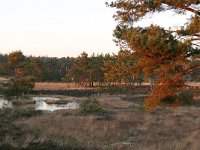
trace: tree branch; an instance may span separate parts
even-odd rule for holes
[[[200,11],[187,7],[186,6],[174,5],[174,7],[181,9],[183,9],[189,11],[198,15],[199,17],[200,15]]]
[[[196,69],[200,68],[200,64],[193,66],[182,71],[175,76],[172,80],[175,82],[176,82],[182,77],[183,77],[189,73],[192,73],[193,70]]]

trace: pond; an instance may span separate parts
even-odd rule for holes
[[[36,102],[33,106],[35,110],[44,110],[53,111],[63,109],[79,109],[79,103],[75,101],[70,102],[66,104],[48,104],[44,101],[48,99],[49,99],[49,98],[54,100],[58,100],[58,98],[46,97],[32,97],[32,100],[36,101]],[[12,101],[8,100],[4,100],[6,99],[0,97],[0,108],[11,108],[20,107],[18,106],[12,105]]]
[[[5,99],[0,97],[0,108],[11,108],[12,106],[12,102],[7,100],[5,100]]]

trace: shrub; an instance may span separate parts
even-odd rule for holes
[[[4,120],[5,118],[9,118],[10,122],[12,120],[15,120],[21,118],[28,118],[42,115],[43,113],[44,112],[40,110],[24,109],[19,109],[8,108],[4,109],[0,109],[0,120],[3,116]]]
[[[97,113],[102,111],[102,108],[99,103],[96,99],[86,99],[82,101],[80,105],[81,112],[86,113]]]
[[[17,118],[29,118],[42,115],[44,113],[40,110],[36,110],[22,109],[20,110],[19,108],[18,110],[14,110],[14,111],[11,115],[12,117],[16,119]]]
[[[77,139],[71,136],[70,135],[67,139],[66,144],[72,147],[73,148],[75,148],[79,146],[79,143]]]
[[[190,92],[179,92],[181,93],[177,93],[177,102],[181,104],[182,105],[188,105],[192,103],[193,98],[193,94]]]
[[[1,146],[0,144],[0,149],[3,150],[16,150],[9,144],[2,144]]]
[[[104,120],[110,121],[114,119],[114,117],[115,113],[107,110],[102,110],[102,111],[95,114],[96,116],[96,120],[102,121],[101,120],[103,121]]]
[[[29,143],[29,145],[25,148],[20,150],[83,150],[85,149],[77,145],[75,147],[73,144],[73,146],[66,144],[62,144],[55,142],[57,141],[49,140],[44,140],[46,141],[35,143]]]
[[[173,96],[167,96],[161,100],[161,103],[164,104],[171,105],[175,104],[178,105],[176,104],[181,105],[188,105],[192,103],[193,96],[191,92],[180,92],[175,95]]]
[[[167,96],[162,99],[161,100],[161,104],[168,105],[175,104],[176,102],[176,97],[174,96]]]
[[[0,85],[0,94],[3,94],[5,89],[5,88],[1,83]]]
[[[34,81],[33,83],[34,78],[30,76],[28,76],[21,78],[17,79],[15,78],[11,78],[11,80],[10,80],[12,84],[6,89],[4,93],[6,97],[7,96],[8,97],[13,96],[17,96],[17,100],[19,97],[20,95],[21,97],[21,95],[30,93],[30,92],[34,87]]]

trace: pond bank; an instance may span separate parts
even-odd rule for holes
[[[65,97],[65,103],[56,103],[56,101],[60,102],[60,97],[58,98],[54,97],[38,96],[31,96],[31,98],[27,100],[7,100],[2,97],[1,99],[0,97],[0,108],[7,108],[5,107],[12,108],[19,108],[30,107],[36,110],[44,110],[53,111],[61,109],[79,109],[79,99],[67,97]],[[53,103],[47,103],[44,101],[48,101],[48,100],[52,102]],[[66,101],[67,99],[71,99],[67,101]],[[63,96],[62,98],[64,98]]]

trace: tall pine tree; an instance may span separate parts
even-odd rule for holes
[[[116,39],[116,42],[120,45],[122,49],[127,49],[132,51],[134,55],[136,60],[136,64],[138,72],[144,72],[145,77],[156,76],[157,79],[154,88],[152,92],[147,99],[145,103],[146,107],[150,109],[159,106],[161,100],[165,98],[165,97],[174,96],[178,93],[184,90],[184,84],[186,75],[190,74],[196,69],[200,68],[200,62],[199,64],[200,54],[200,1],[198,0],[126,0],[117,0],[107,3],[107,5],[116,9],[117,11],[114,17],[118,22],[119,24],[114,31],[114,35]],[[191,17],[186,24],[182,25],[180,28],[172,29],[166,29],[157,25],[150,25],[147,27],[135,27],[135,23],[142,20],[148,15],[154,13],[159,13],[167,10],[171,10],[178,14],[183,15],[187,14],[188,12],[192,13]]]

